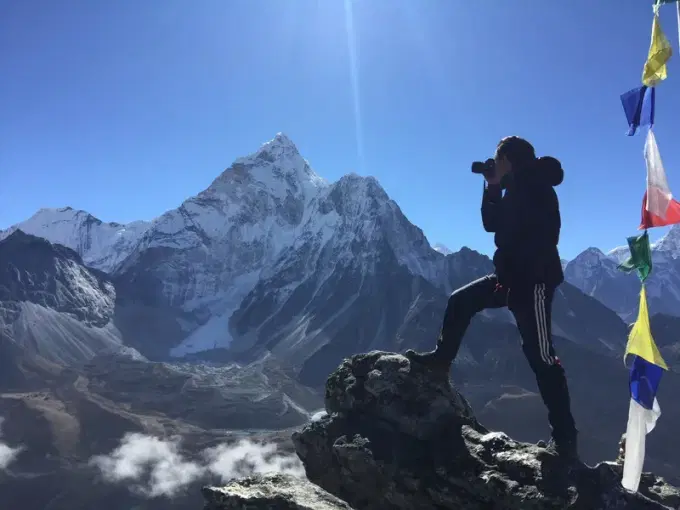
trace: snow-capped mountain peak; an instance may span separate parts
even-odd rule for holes
[[[580,254],[579,254],[577,258],[581,258],[593,262],[600,262],[604,260],[610,260],[604,252],[598,248],[594,247],[589,247]]]
[[[273,256],[294,240],[295,232],[305,217],[305,212],[309,204],[328,184],[312,170],[308,163],[300,154],[294,144],[286,135],[280,133],[249,156],[239,158],[215,179],[207,189],[188,199],[178,208],[167,212],[155,221],[140,247],[141,250],[156,246],[185,249],[202,246],[216,242],[232,245],[241,241],[248,243],[264,243],[262,247]]]
[[[571,261],[568,262],[564,269],[565,277],[568,281],[586,293],[591,294],[603,278],[610,278],[616,276],[618,272],[617,267],[617,262],[603,253],[599,248],[591,247],[581,253]]]
[[[565,270],[570,271],[574,271],[577,267],[584,277],[588,277],[592,276],[593,271],[599,271],[603,270],[607,272],[616,272],[617,262],[611,257],[602,252],[599,248],[593,247],[589,247],[572,260],[567,263]]]
[[[448,247],[440,243],[437,243],[433,245],[433,249],[438,252],[443,254],[444,255],[448,255],[453,253],[453,251],[448,248]]]
[[[149,227],[150,222],[138,221],[127,224],[123,224],[112,222],[106,223],[87,212],[69,207],[62,208],[42,208],[27,220],[0,232],[0,240],[5,238],[15,231],[19,229],[28,234],[43,238],[53,243],[63,245],[76,251],[87,265],[110,273],[130,252],[135,244]]]
[[[320,189],[324,188],[329,185],[325,180],[314,172],[307,161],[302,157],[294,143],[284,133],[278,133],[273,139],[263,144],[256,152],[244,157],[237,158],[230,167],[217,177],[209,187],[199,195],[218,195],[222,196],[233,194],[235,189],[245,186],[258,188],[268,194],[285,199],[290,193],[307,201],[314,197]]]
[[[285,134],[281,132],[276,134],[274,138],[262,144],[258,151],[251,155],[240,159],[246,159],[249,157],[264,157],[263,154],[267,154],[274,158],[281,158],[285,156],[296,155],[300,154],[295,143]]]
[[[241,163],[246,164],[251,163],[255,160],[264,160],[270,162],[302,158],[296,146],[289,137],[282,133],[278,133],[274,138],[266,142],[255,152],[247,156],[237,158],[234,163]]]
[[[328,240],[337,226],[335,214],[317,215],[319,206],[333,187],[315,173],[288,137],[281,132],[249,156],[238,158],[202,192],[157,219],[117,273],[130,282],[149,277],[148,288],[162,280],[163,285],[153,298],[165,306],[177,307],[203,318],[207,312],[212,317],[207,323],[200,319],[186,328],[193,333],[172,353],[177,354],[230,345],[231,339],[227,325],[230,316],[240,305],[243,299],[281,258],[293,253],[311,236],[318,236],[319,242]]]

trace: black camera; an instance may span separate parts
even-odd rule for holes
[[[479,174],[492,175],[495,171],[495,162],[493,158],[490,158],[483,162],[477,161],[473,162],[471,167],[472,173]]]

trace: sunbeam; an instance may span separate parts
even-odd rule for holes
[[[352,0],[344,0],[345,20],[349,58],[350,70],[350,75],[352,90],[354,112],[355,128],[356,146],[359,168],[360,173],[363,169],[364,165],[363,137],[362,130],[361,113],[359,91],[359,76],[358,61],[356,47],[356,38],[354,30],[353,19]]]

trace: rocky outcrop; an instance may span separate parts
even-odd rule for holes
[[[256,510],[353,510],[346,503],[316,486],[308,481],[284,475],[271,475],[248,478],[232,482],[225,487],[203,487],[202,492],[206,502],[205,510],[237,510],[241,509]]]
[[[326,385],[325,401],[326,413],[292,436],[296,450],[305,467],[308,480],[277,476],[240,480],[222,488],[207,487],[202,490],[207,501],[206,510],[229,509],[325,509],[348,508],[330,494],[359,510],[418,509],[489,509],[655,510],[680,508],[680,491],[648,472],[643,475],[638,494],[627,491],[620,484],[622,469],[616,462],[604,462],[592,467],[578,462],[568,463],[546,448],[515,441],[502,432],[491,432],[479,423],[466,399],[446,381],[399,354],[372,352],[347,358],[330,376]]]
[[[422,367],[397,354],[375,352],[346,359],[327,381],[325,402],[328,415],[308,425],[292,437],[310,480],[358,509],[501,509],[677,509],[680,505],[680,492],[660,479],[648,474],[643,477],[639,494],[632,494],[621,487],[621,465],[605,462],[592,467],[582,464],[568,465],[548,449],[515,441],[500,432],[491,432],[478,422],[466,400],[447,382],[437,380]]]

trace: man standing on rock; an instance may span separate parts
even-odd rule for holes
[[[493,233],[497,249],[493,257],[495,273],[472,282],[454,292],[449,298],[436,350],[421,354],[410,350],[405,354],[413,361],[419,361],[447,374],[459,350],[463,336],[472,318],[483,309],[507,307],[514,315],[522,340],[522,348],[535,374],[542,399],[548,410],[548,418],[552,428],[551,440],[547,446],[569,460],[577,459],[577,432],[570,408],[570,398],[564,370],[554,350],[551,333],[551,310],[554,291],[565,280],[557,247],[561,224],[558,200],[555,189],[563,180],[563,170],[559,161],[551,157],[536,158],[534,147],[526,140],[513,136],[502,139],[497,147],[494,159],[473,164],[473,172],[482,173],[486,181],[481,205],[482,220],[485,231]]]

